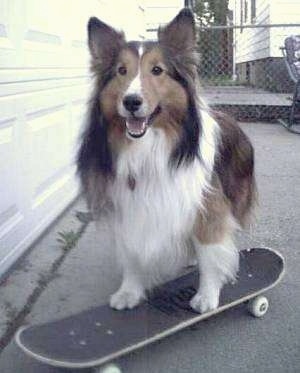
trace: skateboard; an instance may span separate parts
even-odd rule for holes
[[[242,303],[248,303],[248,308],[251,314],[257,317],[263,316],[268,311],[268,299],[261,294],[273,287],[281,280],[284,272],[284,258],[275,250],[264,248],[254,248],[240,251],[240,267],[237,282],[225,285],[220,296],[220,304],[217,309],[203,314],[196,313],[189,305],[190,298],[196,293],[198,285],[198,271],[192,270],[178,278],[168,282],[153,290],[149,295],[148,299],[132,310],[117,311],[112,309],[107,305],[103,305],[66,318],[39,325],[24,326],[17,331],[15,338],[17,344],[25,353],[41,362],[54,366],[63,368],[80,369],[92,368],[94,372],[114,373],[121,372],[117,365],[111,364],[115,359],[152,343],[221,312]]]

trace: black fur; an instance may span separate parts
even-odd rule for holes
[[[198,114],[196,100],[195,98],[197,94],[195,86],[197,79],[197,56],[195,53],[196,39],[195,24],[193,15],[189,9],[183,9],[167,26],[159,29],[158,34],[159,45],[162,49],[165,61],[167,65],[170,76],[177,81],[186,91],[188,98],[188,108],[182,124],[182,130],[180,139],[172,153],[170,161],[171,165],[177,167],[192,162],[196,157],[200,159],[199,142],[202,132],[201,119]]]
[[[196,63],[193,59],[189,59],[189,64],[185,66],[175,60],[165,50],[165,56],[170,72],[170,76],[177,81],[186,91],[188,98],[188,109],[181,125],[182,128],[181,137],[173,152],[172,153],[170,161],[173,166],[178,167],[182,164],[187,164],[191,162],[196,158],[201,159],[199,145],[200,138],[202,134],[202,128],[201,119],[198,114],[197,105],[195,98],[197,93],[194,84],[196,77],[194,76],[195,70],[194,68]]]
[[[108,124],[101,111],[99,100],[93,98],[91,102],[88,119],[88,124],[86,129],[83,134],[83,140],[77,156],[77,167],[79,175],[83,177],[86,171],[90,171],[101,172],[103,176],[107,177],[112,176],[114,171],[113,168],[112,153],[108,142],[108,138],[107,134]]]
[[[185,165],[193,161],[196,157],[200,159],[199,144],[199,140],[202,126],[197,110],[195,100],[190,94],[189,96],[187,113],[182,123],[182,131],[180,139],[178,143],[173,151],[171,155],[170,161],[172,166],[178,167],[181,165]]]

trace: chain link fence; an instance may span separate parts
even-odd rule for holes
[[[198,35],[198,50],[200,55],[199,74],[202,85],[203,95],[208,103],[215,108],[228,112],[233,115],[239,120],[264,120],[271,121],[288,118],[292,100],[295,84],[290,75],[282,51],[286,37],[300,34],[300,24],[281,25],[221,26],[200,27]],[[295,62],[298,57],[300,62],[300,51],[299,56],[295,56]]]

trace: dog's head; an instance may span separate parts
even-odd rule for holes
[[[92,58],[92,69],[97,77],[97,88],[101,109],[106,121],[118,128],[118,133],[122,136],[126,133],[130,139],[143,137],[150,127],[162,127],[167,131],[180,135],[182,131],[182,121],[191,114],[190,109],[196,75],[195,57],[194,53],[195,45],[195,26],[192,13],[185,8],[166,26],[158,30],[158,42],[126,42],[122,34],[96,18],[90,18],[88,25],[88,35],[89,47]]]

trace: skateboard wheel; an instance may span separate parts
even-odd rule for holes
[[[108,365],[101,367],[103,368],[98,368],[98,370],[95,370],[95,373],[97,372],[98,373],[122,373],[120,368],[116,365],[114,364],[110,364]]]
[[[249,301],[248,305],[248,309],[251,314],[255,317],[262,317],[267,312],[269,305],[268,299],[264,296],[259,296]]]

